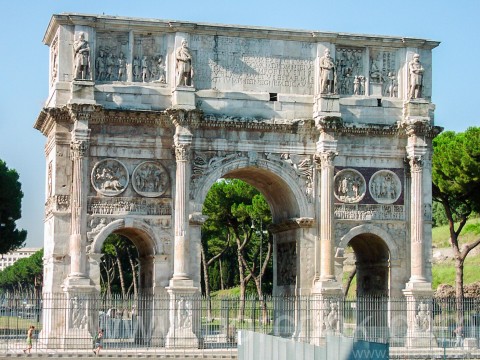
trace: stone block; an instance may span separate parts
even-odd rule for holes
[[[473,350],[478,348],[478,340],[475,338],[465,338],[463,342],[464,349],[467,350]]]
[[[175,108],[191,109],[195,109],[195,89],[187,87],[177,87],[172,94],[172,106]]]
[[[94,82],[85,80],[74,80],[71,85],[71,97],[69,103],[95,104],[94,93]]]

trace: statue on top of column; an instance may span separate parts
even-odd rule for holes
[[[409,62],[408,66],[410,87],[409,90],[409,98],[412,99],[422,98],[423,83],[423,79],[424,69],[419,59],[420,58],[419,54],[414,54],[413,59]]]
[[[176,50],[176,70],[177,80],[176,82],[177,86],[193,86],[193,77],[192,56],[190,50],[188,46],[187,40],[183,39],[181,43],[181,47]]]
[[[87,40],[85,40],[85,36],[84,32],[80,32],[77,40],[75,40],[73,46],[75,57],[75,75],[74,79],[81,80],[90,80],[90,49],[89,44]]]
[[[336,73],[336,67],[333,59],[330,55],[330,50],[325,48],[324,55],[320,59],[319,63],[320,71],[320,94],[337,94]]]

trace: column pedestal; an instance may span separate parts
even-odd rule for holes
[[[172,93],[172,104],[173,108],[179,108],[189,110],[195,109],[195,88],[183,86],[178,86]]]
[[[335,282],[316,282],[312,291],[312,305],[311,309],[312,327],[313,329],[310,343],[314,345],[320,346],[325,344],[327,334],[328,335],[340,335],[342,331],[341,307],[343,298],[343,293],[339,283]]]
[[[87,286],[85,279],[77,279],[76,286],[65,289],[66,292],[65,297],[66,304],[62,304],[66,307],[65,327],[66,331],[61,346],[64,349],[92,349],[92,337],[98,330],[98,312],[94,304],[96,292],[92,286]],[[80,283],[84,284],[81,287]]]
[[[170,286],[167,290],[170,298],[169,315],[169,330],[167,335],[165,345],[168,348],[178,347],[189,348],[198,348],[199,342],[197,337],[194,332],[197,328],[196,323],[199,319],[193,314],[198,312],[198,303],[200,299],[195,296],[198,290],[197,288],[193,287],[193,281],[189,280],[177,280],[171,279]]]
[[[406,302],[407,335],[405,345],[407,347],[414,347],[429,348],[438,346],[437,341],[433,333],[433,325],[432,302],[433,291],[430,283],[407,283],[407,288],[403,290],[406,300]]]
[[[69,102],[70,103],[95,104],[96,104],[94,96],[94,82],[89,80],[74,80],[71,84],[71,98]]]
[[[334,117],[339,118],[341,117],[339,101],[339,95],[328,95],[324,94],[315,97],[314,108],[314,118],[323,118],[328,117],[326,118]]]

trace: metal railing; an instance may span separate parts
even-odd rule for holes
[[[70,295],[62,293],[36,296],[31,294],[0,294],[0,352],[21,352],[25,347],[27,329],[35,325],[33,351],[43,352],[68,351],[76,352],[91,351],[93,344],[93,335],[100,329],[104,330],[103,351],[166,352],[188,347],[199,349],[203,351],[226,351],[233,355],[237,344],[237,330],[248,330],[320,345],[328,334],[350,337],[355,339],[390,344],[391,357],[395,357],[395,348],[407,350],[416,346],[438,353],[459,353],[480,346],[480,300],[465,298],[462,305],[461,323],[457,316],[457,299],[423,299],[420,306],[409,307],[406,298],[395,299],[380,297],[351,299],[339,298],[324,300],[315,296],[279,297],[269,296],[261,299],[249,297],[243,301],[237,297],[209,298],[195,296],[187,298],[188,306],[180,307],[168,295],[108,296],[97,294],[80,294]]]

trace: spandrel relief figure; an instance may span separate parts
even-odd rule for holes
[[[78,36],[77,40],[75,40],[73,46],[75,57],[75,80],[91,80],[90,69],[90,49],[89,44],[87,40],[85,40],[85,32],[80,32]]]
[[[408,65],[410,86],[409,91],[409,98],[412,99],[422,98],[423,83],[423,79],[424,69],[421,63],[419,54],[414,54],[412,59]]]
[[[333,59],[330,55],[330,50],[325,48],[324,55],[320,59],[319,63],[320,71],[320,90],[321,94],[337,94],[336,73],[336,67]]]
[[[118,64],[118,76],[117,80],[120,81],[125,81],[126,79],[126,60],[124,55],[123,52],[120,52],[117,62]]]
[[[101,81],[105,80],[106,74],[106,61],[105,52],[101,49],[100,48],[99,55],[96,60],[95,64],[96,68],[96,79],[97,81]]]
[[[180,47],[176,51],[176,86],[193,86],[193,74],[192,57],[187,41],[183,39]]]

